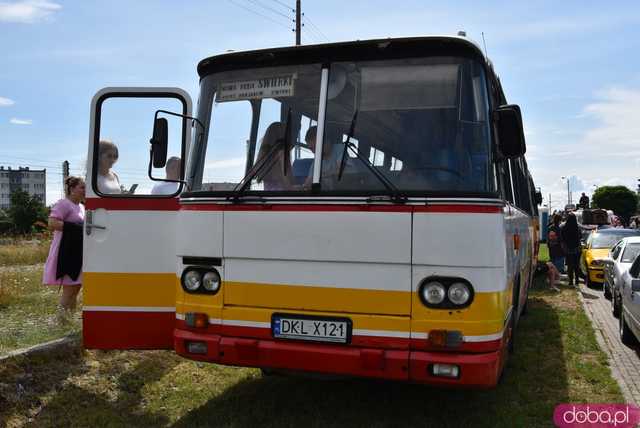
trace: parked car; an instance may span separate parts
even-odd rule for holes
[[[619,322],[619,332],[621,341],[627,345],[633,345],[637,343],[637,338],[640,337],[640,257],[637,256],[631,267],[622,275],[622,279],[620,283],[621,304]]]
[[[581,268],[585,278],[586,286],[592,286],[604,283],[604,266],[610,250],[615,245],[622,239],[626,237],[636,236],[640,236],[640,230],[615,228],[609,228],[607,229],[599,229],[591,232],[583,249],[581,260]]]
[[[625,237],[612,248],[607,259],[605,259],[604,274],[605,278],[604,285],[604,296],[611,300],[613,316],[618,317],[620,312],[620,297],[619,286],[622,280],[623,275],[630,267],[636,258],[640,253],[640,237]]]

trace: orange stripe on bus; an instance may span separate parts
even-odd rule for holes
[[[121,306],[144,307],[173,307],[176,303],[176,290],[179,280],[174,273],[113,273],[83,272],[84,285],[83,292],[83,305],[88,306]]]
[[[324,311],[351,313],[406,315],[410,314],[411,297],[409,291],[399,291],[341,288],[267,284],[226,281],[223,285],[224,289],[224,304],[254,307],[271,308],[286,308],[299,310]]]

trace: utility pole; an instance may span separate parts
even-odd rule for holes
[[[295,41],[296,46],[301,45],[301,0],[296,0],[296,17],[295,21],[296,25],[295,31],[296,39],[296,43]]]
[[[69,176],[69,162],[66,160],[62,162],[62,185],[63,193],[62,198],[63,196],[63,199],[66,194],[65,184],[66,180]]]
[[[551,193],[549,193],[548,202],[549,212],[550,216],[552,213],[552,208]]]

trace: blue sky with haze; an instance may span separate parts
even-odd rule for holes
[[[488,53],[500,75],[509,101],[521,105],[525,122],[530,167],[545,196],[551,193],[554,206],[566,198],[566,185],[560,177],[571,176],[574,189],[591,193],[594,185],[622,184],[635,188],[640,169],[640,2],[615,2],[615,7],[601,2],[466,2],[301,0],[306,17],[321,30],[322,36],[308,21],[303,31],[303,43],[434,34],[453,34],[464,29],[469,37],[481,43],[481,31],[486,35]],[[48,170],[48,203],[60,196],[60,162],[68,158],[73,173],[82,171],[87,149],[90,100],[95,92],[105,86],[177,86],[186,89],[196,102],[198,83],[196,65],[202,58],[229,50],[244,50],[293,44],[292,23],[261,4],[287,16],[291,13],[279,3],[293,4],[294,0],[219,0],[206,2],[186,1],[78,1],[44,0],[10,1],[0,1],[0,166],[45,166]]]

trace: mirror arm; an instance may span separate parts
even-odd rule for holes
[[[203,123],[198,119],[194,117],[180,114],[165,110],[156,110],[154,117],[154,123],[157,119],[159,113],[162,113],[177,117],[180,117],[184,119],[188,119],[192,120],[199,125],[202,130],[201,139],[204,134],[205,128]],[[152,177],[153,145],[150,150],[150,160],[148,168],[148,177],[153,181],[165,182],[180,183],[186,186],[188,191],[190,190],[187,180],[170,180]],[[186,163],[184,159],[181,161]]]

